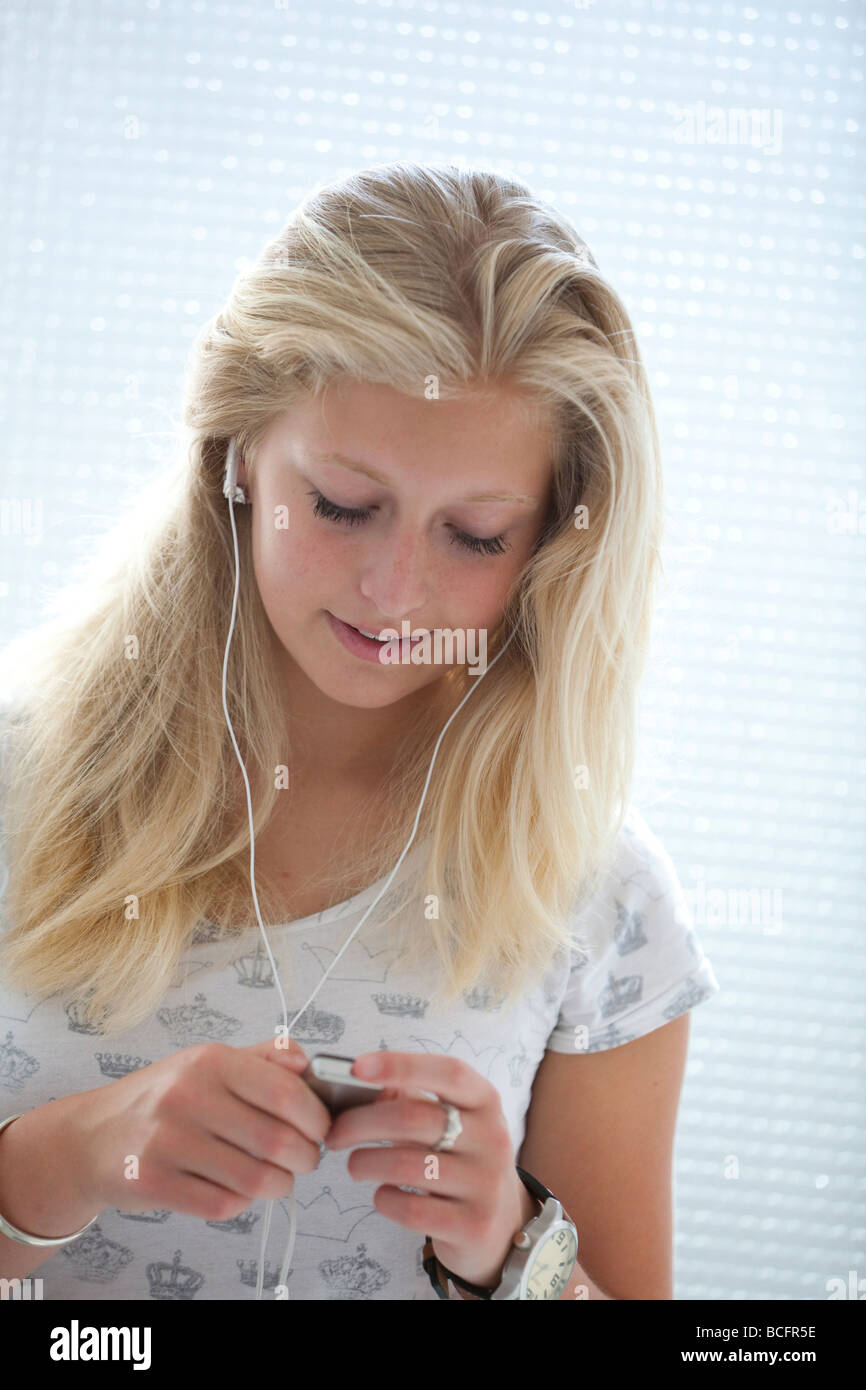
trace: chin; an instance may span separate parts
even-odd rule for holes
[[[285,657],[295,673],[315,687],[324,699],[355,709],[380,709],[396,703],[418,689],[417,684],[410,687],[405,677],[394,677],[395,673],[378,669],[371,663],[357,662],[358,671],[336,669],[333,663],[323,660],[319,666],[299,661],[294,653],[284,647]]]
[[[368,680],[366,676],[365,664],[359,662],[360,672],[322,674],[317,678],[310,674],[310,678],[325,697],[335,702],[356,709],[382,709],[416,695],[428,688],[431,696],[445,670],[430,675],[433,668],[407,667],[402,669],[412,674],[398,674],[393,670],[379,670],[370,662]]]

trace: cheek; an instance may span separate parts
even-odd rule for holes
[[[485,569],[468,587],[468,607],[477,617],[473,625],[492,629],[498,625],[513,585],[521,572],[522,566],[496,567],[492,561],[489,569]],[[479,561],[479,569],[483,568]]]
[[[265,517],[274,518],[274,512],[261,509],[253,538],[253,551],[256,576],[262,595],[278,596],[311,591],[339,566],[338,553],[330,553],[327,541],[300,513],[300,509],[294,505],[290,510],[289,529],[280,528],[273,524],[262,524]]]

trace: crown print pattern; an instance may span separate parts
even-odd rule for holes
[[[534,1076],[547,1050],[576,1054],[618,1047],[657,1028],[713,996],[720,988],[696,933],[672,862],[639,813],[632,809],[619,834],[608,871],[586,906],[571,917],[571,950],[559,952],[538,987],[512,1005],[482,979],[450,1007],[434,1007],[436,974],[404,969],[402,949],[376,926],[376,911],[337,960],[338,954],[384,880],[344,903],[267,931],[293,1023],[291,1034],[310,1056],[329,1050],[348,1057],[376,1049],[460,1057],[499,1090],[516,1157],[523,1141]],[[218,1042],[241,1048],[270,1037],[284,1020],[273,973],[258,927],[228,935],[206,921],[198,925],[159,1009],[123,1035],[102,1036],[101,1019],[87,1021],[83,998],[33,998],[0,988],[0,1118],[112,1082],[192,1044]],[[135,1213],[107,1207],[82,1237],[58,1250],[39,1267],[45,1299],[254,1300],[265,1202],[254,1201],[229,1220],[209,1221],[161,1208]],[[389,1222],[375,1208],[376,1182],[354,1182],[347,1173],[347,1151],[322,1149],[317,1169],[295,1178],[297,1233],[287,1281],[288,1298],[336,1301],[437,1300],[422,1264],[424,1235]],[[289,1202],[275,1201],[263,1273],[264,1298],[274,1297],[289,1233]],[[414,879],[417,856],[409,855],[388,888],[389,903],[423,923],[423,877]],[[0,895],[0,931],[6,927]]]

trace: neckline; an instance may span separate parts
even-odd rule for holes
[[[294,932],[328,924],[337,918],[342,918],[367,905],[375,899],[393,872],[394,865],[389,871],[355,895],[318,912],[267,927],[266,931]],[[410,869],[416,867],[420,853],[428,847],[429,838],[415,842],[405,856],[393,880],[392,888],[403,880]],[[261,929],[256,921],[238,935],[260,933]]]

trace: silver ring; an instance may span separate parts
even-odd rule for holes
[[[447,1112],[447,1122],[445,1130],[441,1139],[435,1146],[434,1151],[440,1151],[452,1149],[463,1128],[459,1110],[455,1106],[440,1101],[438,1102]]]

